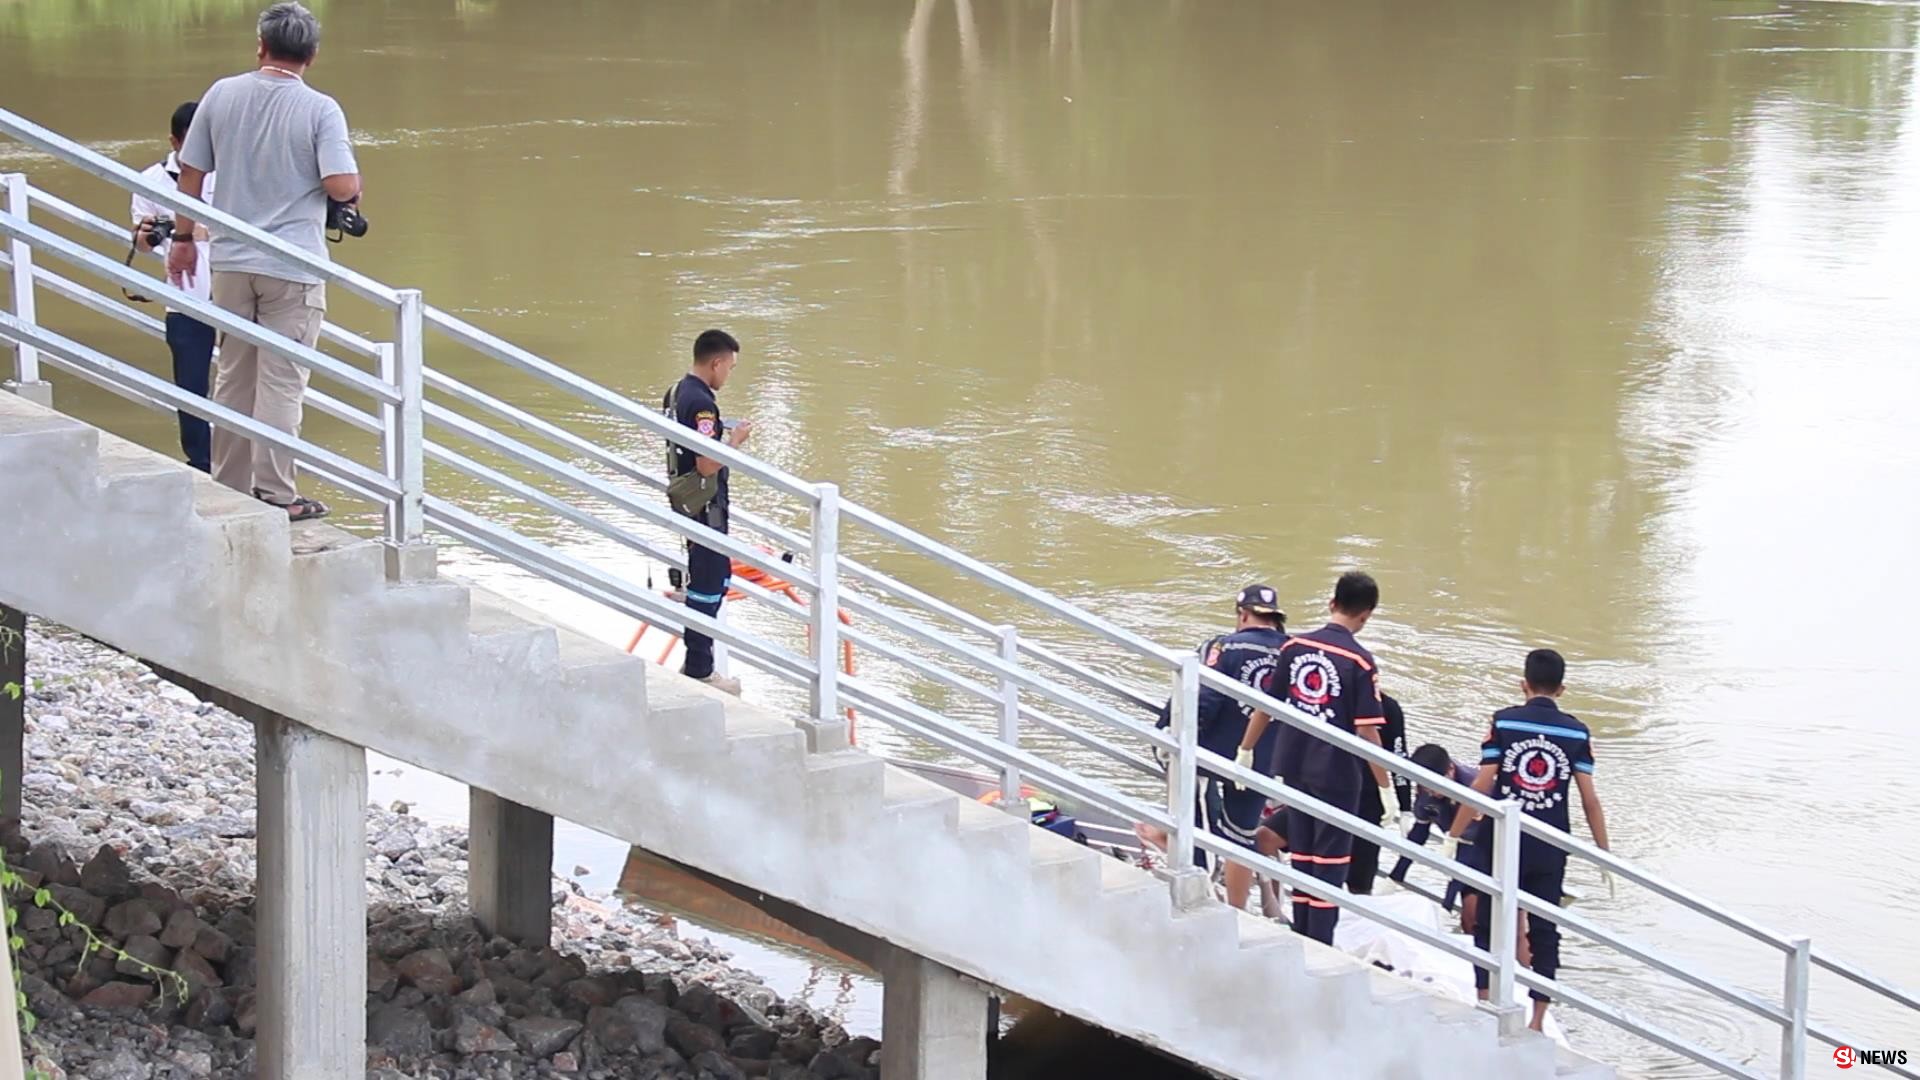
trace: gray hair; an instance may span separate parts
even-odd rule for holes
[[[312,62],[320,41],[320,25],[312,13],[300,3],[287,0],[272,5],[261,14],[258,21],[258,36],[269,57],[303,63]]]

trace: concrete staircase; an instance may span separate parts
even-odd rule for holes
[[[793,719],[719,694],[551,623],[483,590],[442,577],[398,585],[388,580],[381,545],[321,524],[290,526],[283,514],[87,425],[0,392],[0,599],[353,744],[375,749],[521,804],[607,832],[659,855],[778,898],[990,985],[1021,994],[1236,1077],[1604,1078],[1613,1070],[1571,1057],[1536,1035],[1501,1041],[1492,1018],[1220,905],[1176,914],[1164,882],[824,738],[812,747]]]

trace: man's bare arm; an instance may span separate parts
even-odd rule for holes
[[[1604,810],[1590,773],[1576,773],[1575,778],[1581,797],[1583,809],[1595,845],[1604,850],[1610,850],[1610,839]]]
[[[752,430],[752,421],[743,420],[734,424],[722,440],[730,447],[737,448],[746,441]],[[702,477],[712,477],[724,467],[722,463],[714,459],[702,455],[695,458],[695,471]]]
[[[1263,711],[1255,710],[1249,719],[1241,741],[1240,750],[1250,752],[1257,744],[1271,722],[1271,717]]]
[[[360,175],[356,173],[327,176],[322,179],[322,184],[328,198],[337,202],[349,202],[359,197],[363,189]]]
[[[177,190],[182,194],[203,200],[204,181],[207,174],[200,170],[181,163]],[[188,213],[175,214],[175,235],[190,237],[194,235],[194,229],[197,223]]]

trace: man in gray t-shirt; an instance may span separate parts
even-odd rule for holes
[[[303,76],[317,52],[320,25],[300,3],[282,2],[267,9],[259,19],[259,70],[219,80],[203,95],[179,156],[179,191],[199,199],[205,175],[218,168],[220,180],[212,205],[292,245],[326,258],[324,229],[328,200],[357,201],[361,184],[342,109],[332,98],[305,85]],[[325,285],[315,274],[240,240],[220,242],[210,267],[203,266],[194,242],[175,243],[168,256],[169,279],[187,289],[196,275],[211,272],[213,303],[307,346],[316,344],[326,308]],[[281,355],[223,336],[210,397],[217,403],[297,437],[309,372]],[[286,509],[295,521],[325,516],[325,505],[297,494],[293,455],[217,426],[212,439],[212,475],[216,480]],[[177,230],[191,237],[189,216],[178,216]]]

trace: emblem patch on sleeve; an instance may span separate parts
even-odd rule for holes
[[[703,413],[696,417],[695,427],[698,433],[707,437],[713,437],[716,431],[716,420],[713,415]]]

